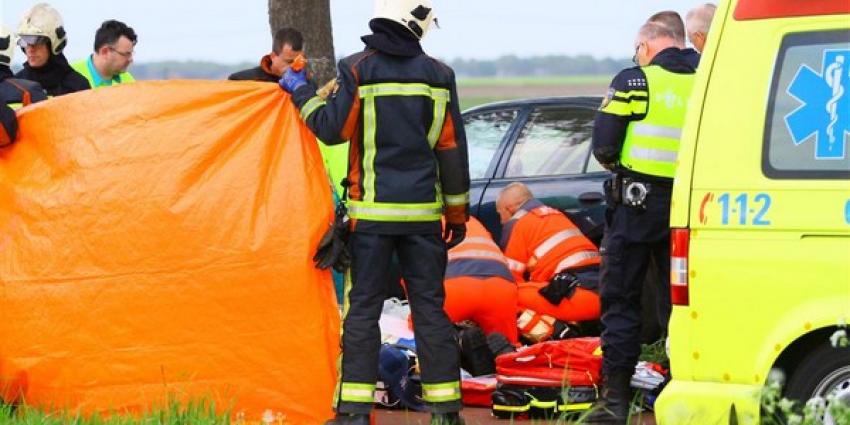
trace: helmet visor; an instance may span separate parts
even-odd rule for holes
[[[20,35],[17,43],[21,48],[25,48],[29,45],[46,45],[49,43],[49,39],[47,37],[36,35]]]

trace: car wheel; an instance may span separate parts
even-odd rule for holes
[[[804,403],[808,400],[817,397],[825,400],[829,397],[834,397],[834,399],[850,406],[850,347],[837,348],[827,343],[821,345],[805,356],[788,381],[785,397]],[[823,424],[831,424],[835,423],[828,413],[823,419]]]

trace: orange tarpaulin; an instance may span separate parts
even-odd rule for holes
[[[161,404],[168,395],[188,399],[208,398],[256,420],[267,410],[284,413],[288,423],[318,423],[330,416],[338,348],[339,317],[329,273],[315,270],[310,259],[333,211],[329,186],[314,138],[278,86],[253,82],[144,82],[64,96],[24,109],[19,115],[21,133],[15,145],[0,151],[0,382],[5,397],[22,396],[28,404],[92,412],[140,410]]]

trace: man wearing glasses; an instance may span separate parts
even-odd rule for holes
[[[25,14],[20,23],[17,32],[19,45],[27,56],[27,60],[23,65],[23,69],[16,74],[16,78],[34,81],[40,84],[49,96],[58,96],[90,88],[89,82],[80,74],[72,69],[62,52],[67,43],[67,35],[64,29],[62,19],[57,10],[45,3],[39,3],[34,6]]]
[[[671,193],[685,111],[693,84],[695,69],[681,48],[682,44],[668,27],[649,21],[641,27],[636,40],[635,67],[625,69],[615,76],[595,119],[592,145],[594,157],[614,174],[605,184],[608,208],[604,235],[600,252],[602,256],[600,292],[602,313],[603,387],[602,397],[594,404],[594,412],[584,419],[588,423],[626,424],[632,397],[630,383],[641,349],[641,296],[648,266],[653,260],[659,269],[658,294],[665,326],[670,311],[669,222]]]
[[[137,40],[137,36],[133,29],[122,22],[115,20],[106,20],[96,32],[94,44],[94,53],[87,58],[76,62],[72,65],[73,69],[85,77],[93,89],[111,86],[115,84],[134,82],[134,78],[127,70],[133,60],[134,50]]]

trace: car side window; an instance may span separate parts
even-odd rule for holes
[[[768,107],[764,138],[762,168],[766,176],[779,179],[785,178],[842,179],[850,177],[850,155],[848,143],[850,139],[850,30],[807,32],[789,34],[784,37],[776,61]]]
[[[494,156],[517,114],[517,110],[501,110],[467,114],[463,118],[467,141],[470,172],[470,179],[479,179],[484,178],[487,170]]]
[[[576,108],[571,109],[538,109],[532,113],[521,132],[509,160],[505,174],[505,178],[527,177],[551,175],[583,174],[589,153],[594,115],[594,111]]]

